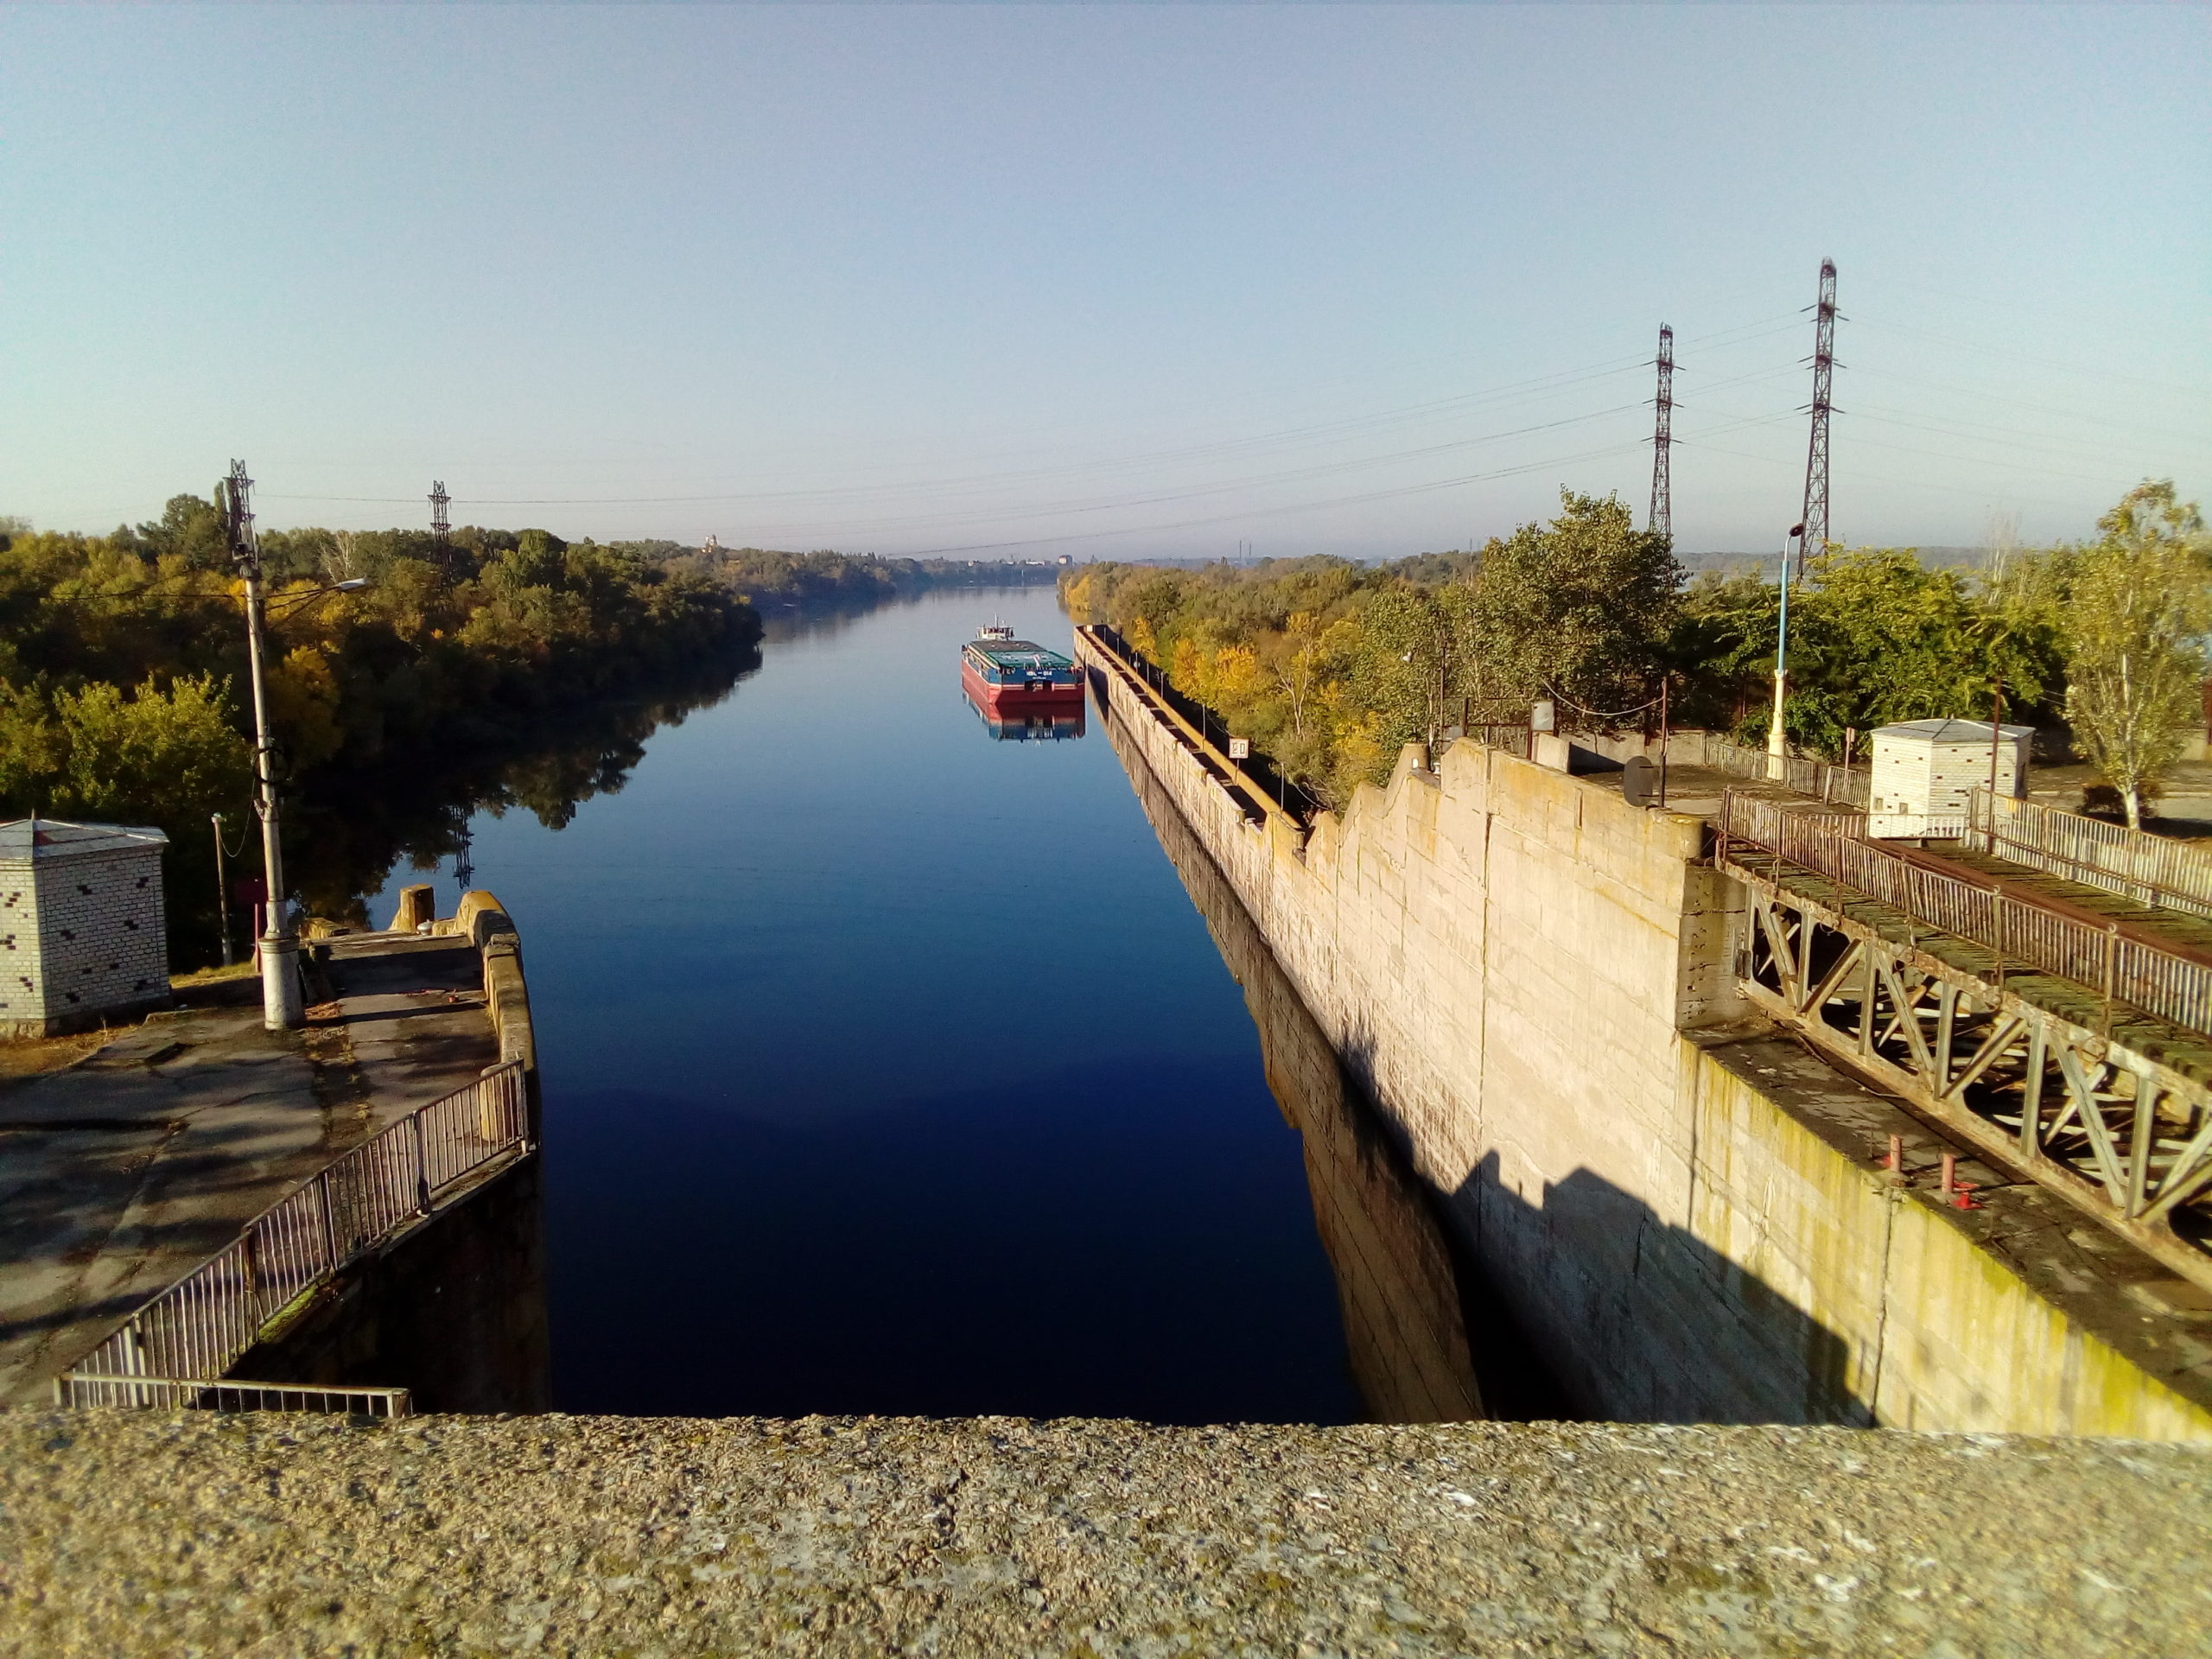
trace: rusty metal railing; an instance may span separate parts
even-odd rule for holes
[[[2116,922],[2099,926],[2004,891],[1944,874],[1864,838],[1864,819],[1856,814],[1788,810],[1787,803],[1726,792],[1719,826],[1726,841],[1753,844],[1808,871],[1825,875],[1947,933],[1986,946],[1999,956],[2097,990],[2108,1005],[2114,1000],[2195,1032],[2212,1033],[2212,964],[2124,933]]]
[[[487,1071],[476,1081],[410,1114],[348,1153],[249,1224],[238,1239],[142,1308],[62,1379],[140,1378],[192,1386],[191,1379],[218,1377],[253,1345],[265,1324],[288,1306],[435,1207],[442,1192],[526,1142],[529,1122],[523,1065],[511,1060]]]
[[[1780,777],[1775,775],[1774,759],[1763,750],[1754,750],[1713,734],[1707,734],[1705,763],[1713,768],[1751,780],[1771,780],[1795,792],[1832,804],[1864,808],[1869,802],[1870,773],[1863,769],[1851,769],[1808,758],[1786,756],[1782,759]]]
[[[1295,790],[1278,772],[1274,791],[1253,774],[1251,760],[1234,759],[1217,744],[1204,706],[1191,702],[1173,689],[1164,672],[1134,649],[1110,626],[1078,624],[1075,631],[1078,641],[1093,648],[1135,696],[1163,723],[1246,816],[1257,824],[1275,817],[1301,836],[1306,828],[1299,815],[1289,809],[1290,796],[1296,792],[1304,806],[1304,791]],[[1182,705],[1203,711],[1196,724]],[[1230,741],[1224,729],[1221,741]]]
[[[2173,841],[2031,801],[1992,795],[1978,787],[1972,793],[1963,836],[1970,843],[1979,839],[1990,853],[2083,884],[2120,894],[2147,906],[2212,918],[2212,849]]]
[[[75,1371],[54,1379],[54,1404],[72,1408],[124,1408],[349,1414],[391,1420],[411,1414],[411,1395],[405,1388],[256,1382],[236,1380],[121,1376]]]

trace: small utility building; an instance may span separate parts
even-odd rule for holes
[[[1964,831],[1972,791],[1992,787],[1993,760],[1995,793],[2017,798],[2024,794],[2032,728],[1955,719],[1930,719],[1887,725],[1872,732],[1867,834],[1874,838],[1955,837]]]
[[[78,823],[35,817],[0,823],[0,1037],[34,1037],[87,1027],[167,1004],[170,998],[161,861],[167,837],[156,829]]]

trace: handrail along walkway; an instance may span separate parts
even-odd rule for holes
[[[2098,991],[2107,1003],[2117,1001],[2195,1033],[2212,1033],[2212,964],[2182,949],[2167,950],[2125,931],[2116,920],[2097,927],[2040,902],[1932,870],[1866,839],[1858,815],[1789,810],[1782,803],[1730,791],[1725,792],[1719,825],[1724,850],[1730,841],[1753,845],[1999,954]]]
[[[2212,918],[2212,848],[2171,840],[2029,800],[1995,795],[1979,786],[1972,791],[1964,831],[1969,844],[1979,838],[1989,853],[2086,886],[2104,889],[2150,906],[2183,912],[2201,918]]]
[[[1077,624],[1075,631],[1079,639],[1094,646],[1146,706],[1163,716],[1225,786],[1256,807],[1261,821],[1278,820],[1302,840],[1306,827],[1252,779],[1241,765],[1215,746],[1211,739],[1147,683],[1137,666],[1143,660],[1109,634],[1114,631],[1096,625]]]
[[[125,1377],[148,1380],[146,1404],[162,1403],[162,1389],[181,1384],[205,1388],[252,1347],[270,1319],[307,1293],[434,1211],[442,1197],[488,1166],[529,1149],[529,1117],[524,1062],[512,1059],[487,1069],[480,1078],[407,1115],[350,1151],[247,1224],[238,1239],[146,1305],[65,1376],[64,1382]]]

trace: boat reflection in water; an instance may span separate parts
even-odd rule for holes
[[[994,741],[1070,741],[1084,736],[1086,702],[1080,701],[1041,706],[1020,707],[995,706],[979,697],[972,688],[963,683],[963,696]]]

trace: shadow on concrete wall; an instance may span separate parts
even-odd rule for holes
[[[1450,1199],[1454,1217],[1475,1231],[1471,1247],[1497,1280],[1512,1286],[1526,1328],[1567,1393],[1587,1414],[1618,1421],[1872,1425],[1872,1407],[1851,1387],[1849,1344],[1772,1287],[1610,1180],[1584,1168],[1526,1197],[1503,1178],[1498,1153],[1487,1154]]]
[[[1318,1222],[1338,1273],[1356,1373],[1377,1417],[1410,1416],[1442,1397],[1433,1379],[1471,1365],[1483,1415],[1719,1423],[1872,1423],[1872,1406],[1852,1388],[1850,1344],[1762,1280],[1656,1213],[1642,1199],[1590,1170],[1517,1191],[1492,1151],[1449,1193],[1418,1174],[1403,1133],[1376,1100],[1372,1034],[1355,1030],[1339,1050],[1319,1030],[1235,892],[1111,714],[1103,721],[1148,817],[1248,999],[1284,1114],[1305,1136]]]
[[[1371,1418],[1379,1421],[1419,1422],[1489,1417],[1531,1420],[1569,1416],[1567,1400],[1469,1253],[1459,1249],[1437,1212],[1445,1199],[1414,1172],[1403,1143],[1376,1107],[1356,1063],[1347,1065],[1314,1021],[1237,896],[1138,755],[1124,748],[1123,756],[1146,814],[1239,985],[1259,1033],[1268,1081],[1285,1118],[1301,1137],[1318,1231],[1334,1269],[1351,1364]]]
[[[429,1224],[350,1268],[277,1338],[247,1351],[228,1374],[245,1380],[407,1387],[417,1411],[479,1413],[545,1411],[551,1406],[540,1158],[534,1154],[435,1216]]]

